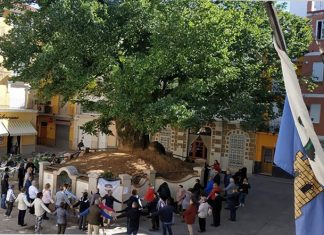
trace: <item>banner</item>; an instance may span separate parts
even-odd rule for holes
[[[119,185],[120,187],[120,180],[110,181],[108,181],[102,178],[99,178],[98,181],[97,187],[99,190],[100,195],[103,196],[106,194],[109,189],[113,191],[113,195],[114,195],[116,190]]]
[[[278,48],[275,42],[274,44],[280,58],[287,96],[285,102],[276,149],[274,162],[278,166],[289,173],[295,176],[294,182],[295,206],[295,215],[296,235],[315,234],[324,234],[324,196],[323,192],[324,178],[324,154],[318,138],[315,132],[302,96],[301,90],[297,78],[294,67],[286,53]]]

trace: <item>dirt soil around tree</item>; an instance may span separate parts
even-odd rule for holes
[[[120,174],[128,174],[133,176],[143,174],[145,169],[154,169],[157,173],[159,175],[170,180],[179,180],[190,174],[194,174],[193,168],[194,164],[183,161],[166,155],[162,155],[156,152],[149,150],[135,150],[131,153],[124,152],[117,150],[116,151],[87,153],[80,157],[70,160],[64,164],[64,166],[71,165],[76,167],[80,173],[86,173],[91,170],[96,171],[108,172],[108,171],[112,172],[114,176],[118,176]]]

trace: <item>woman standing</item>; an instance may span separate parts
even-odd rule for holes
[[[197,212],[197,208],[192,199],[190,199],[190,204],[189,206],[183,214],[183,219],[184,217],[185,222],[187,225],[189,233],[189,235],[193,235],[193,229],[192,225],[195,223],[195,219]]]
[[[46,184],[45,185],[45,186],[43,190],[43,195],[42,200],[46,206],[48,208],[51,203],[54,203],[54,200],[52,199],[51,188],[50,190],[51,185],[48,183]],[[49,218],[47,217],[46,210],[43,217],[43,219],[48,220]]]
[[[32,205],[28,202],[27,198],[26,191],[25,187],[22,187],[19,194],[18,195],[15,201],[18,202],[18,225],[24,226],[28,225],[24,223],[25,214],[26,214],[27,207],[29,207]]]
[[[192,193],[191,190],[193,189],[187,189],[189,190],[185,191],[185,195],[183,200],[182,201],[182,210],[184,211],[189,207],[191,198],[192,197]]]

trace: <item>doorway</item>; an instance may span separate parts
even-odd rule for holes
[[[42,145],[46,145],[47,143],[47,122],[41,122],[40,132],[39,143]]]
[[[12,155],[20,154],[20,147],[21,137],[19,136],[8,136],[7,151],[8,154],[14,154]]]
[[[261,172],[263,173],[272,175],[272,170],[274,155],[274,148],[268,147],[262,147],[262,155]]]
[[[191,145],[191,149],[189,153],[189,155],[193,158],[198,158],[207,159],[207,148],[202,140],[200,136],[198,136],[198,137]]]

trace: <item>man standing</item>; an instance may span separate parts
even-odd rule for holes
[[[56,197],[55,206],[57,208],[59,208],[61,204],[61,202],[64,202],[65,204],[65,208],[67,208],[67,206],[73,207],[72,206],[72,205],[68,198],[64,192],[64,190],[63,186],[60,186],[60,190],[56,193]]]
[[[21,163],[19,168],[18,171],[18,182],[19,190],[23,189],[21,188],[24,187],[24,180],[25,174],[24,163]]]
[[[42,192],[38,192],[36,195],[36,197],[32,204],[32,206],[34,209],[34,213],[36,217],[35,228],[35,234],[39,234],[41,231],[41,226],[43,219],[44,213],[47,212],[50,214],[51,214],[51,212],[46,206],[43,202],[42,199],[43,195]]]
[[[101,222],[101,215],[108,219],[113,219],[113,217],[112,217],[99,208],[100,201],[101,200],[97,199],[94,201],[94,205],[92,205],[87,209],[81,213],[80,212],[80,216],[87,216],[88,224],[88,234],[90,235],[94,233],[95,234],[99,234],[99,226]]]
[[[227,196],[227,204],[230,211],[230,216],[229,220],[232,221],[236,221],[236,211],[238,207],[239,203],[239,194],[236,188],[232,190],[232,193]]]
[[[10,216],[12,211],[13,205],[16,198],[16,197],[13,190],[14,189],[14,185],[10,185],[8,190],[7,193],[6,198],[7,206],[7,210],[5,214],[5,216],[11,218]]]
[[[35,173],[35,167],[34,163],[33,163],[31,158],[29,158],[25,168],[26,173],[28,170],[28,168],[31,168],[31,173],[30,171],[31,175],[34,175]]]
[[[9,186],[9,181],[8,183],[9,175],[6,173],[5,173],[1,181],[1,208],[6,209],[7,209],[6,204],[6,197]],[[6,169],[5,172],[7,169],[6,167]]]
[[[162,221],[163,229],[163,235],[165,235],[168,233],[169,235],[173,235],[172,230],[171,228],[173,219],[174,207],[172,206],[171,205],[170,199],[167,199],[166,202],[166,206],[163,207],[159,209],[160,210],[156,213],[160,216],[161,223]]]
[[[90,207],[90,202],[88,197],[88,193],[85,191],[84,193],[83,191],[83,196],[81,198],[77,203],[72,206],[75,207],[79,206],[79,210],[81,214],[83,212]],[[84,216],[80,216],[79,221],[79,229],[85,231],[86,229],[86,217]]]
[[[39,191],[36,187],[36,182],[34,179],[32,182],[32,185],[29,187],[28,192],[30,202],[32,205],[34,201],[37,197],[37,193],[38,195]],[[35,207],[33,206],[31,207],[30,208],[30,214],[34,214],[35,212]]]
[[[83,147],[84,149],[84,144],[82,138],[81,140],[78,144],[78,148],[80,152],[82,149]]]
[[[131,207],[133,207],[126,212],[128,220],[127,227],[127,233],[125,234],[132,235],[136,235],[138,231],[139,227],[140,218],[141,212],[139,209],[139,206],[137,202],[133,202]]]

